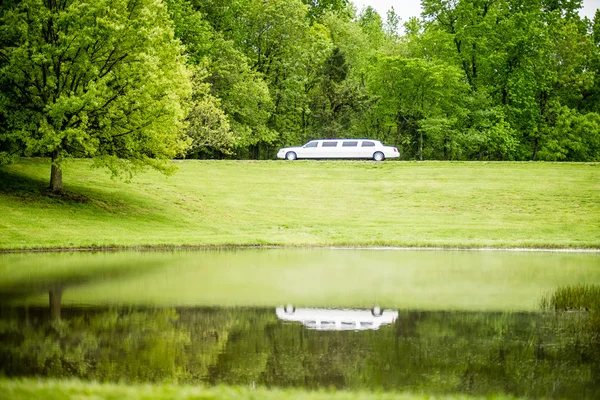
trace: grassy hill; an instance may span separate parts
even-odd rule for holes
[[[65,196],[52,195],[45,190],[49,176],[49,160],[24,158],[20,163],[0,168],[0,249],[160,246],[244,245],[493,247],[566,248],[600,248],[600,164],[592,163],[383,162],[357,161],[177,161],[178,171],[171,178],[150,171],[137,176],[129,183],[111,179],[104,171],[92,169],[90,160],[73,160],[66,165],[64,172]]]

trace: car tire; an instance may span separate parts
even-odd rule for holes
[[[376,317],[378,317],[382,315],[382,311],[381,307],[377,306],[374,306],[372,309],[372,315]]]
[[[297,156],[295,152],[287,152],[285,158],[289,161],[293,161],[297,159]]]
[[[284,308],[285,313],[288,314],[293,314],[295,311],[295,307],[291,304],[287,304]]]
[[[373,154],[373,160],[378,162],[386,160],[385,159],[385,155],[381,152],[378,151]]]

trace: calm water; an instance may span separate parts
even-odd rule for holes
[[[276,250],[30,254],[0,254],[0,374],[8,376],[74,377],[102,381],[200,383],[287,387],[392,390],[432,393],[506,394],[535,397],[600,398],[600,316],[586,312],[540,312],[540,297],[562,285],[579,283],[600,284],[600,255],[582,253],[331,250]]]

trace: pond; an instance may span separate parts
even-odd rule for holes
[[[435,394],[458,393],[482,395],[505,394],[530,397],[600,398],[600,317],[593,311],[554,312],[541,310],[542,299],[564,285],[600,285],[600,253],[548,252],[309,249],[244,249],[235,250],[1,254],[0,264],[0,374],[10,377],[29,376],[127,382],[172,382],[192,384],[226,384],[274,387],[331,388],[407,391]]]

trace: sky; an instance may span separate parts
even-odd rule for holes
[[[369,6],[369,5],[375,9],[385,22],[387,10],[393,6],[395,11],[402,19],[402,23],[408,21],[411,17],[420,15],[421,11],[420,0],[351,0],[357,7],[359,11],[364,7]],[[600,0],[583,0],[583,7],[580,11],[581,15],[592,19],[597,9],[600,8]]]

